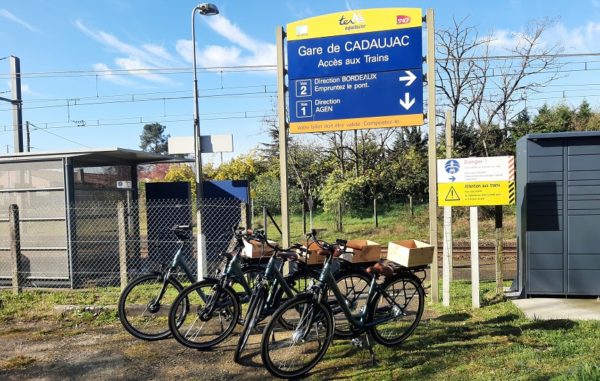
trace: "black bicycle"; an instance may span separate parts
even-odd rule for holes
[[[211,348],[226,339],[233,331],[236,324],[240,321],[242,305],[250,301],[255,284],[260,284],[265,269],[261,268],[261,272],[252,278],[253,282],[247,282],[240,266],[242,248],[240,246],[235,252],[225,254],[227,263],[223,272],[219,279],[212,279],[208,278],[193,284],[183,290],[174,301],[169,314],[169,326],[176,340],[187,347],[203,350]],[[279,305],[282,298],[290,297],[304,290],[309,283],[309,279],[315,278],[318,274],[307,267],[303,267],[285,279],[281,278],[273,291],[273,305]],[[288,258],[295,253],[272,246],[275,250],[275,255],[268,262],[269,273],[277,267],[279,273],[284,262],[279,259]],[[256,240],[256,233],[243,237],[248,241]],[[265,238],[260,241],[267,242]]]
[[[296,253],[287,250],[281,251],[269,244],[265,236],[259,236],[255,238],[271,247],[277,253],[271,259],[264,273],[259,279],[253,291],[244,320],[244,324],[237,343],[234,355],[234,361],[238,362],[252,332],[262,320],[269,316],[283,303],[299,293],[308,291],[309,287],[317,283],[321,269],[307,265],[298,258],[309,255],[307,248],[309,244],[304,247],[298,244],[291,247]],[[343,303],[345,307],[353,311],[360,310],[366,300],[370,278],[361,264],[352,264],[340,258],[332,267],[337,286],[343,296]],[[335,319],[335,335],[342,338],[349,337],[353,334],[343,320]],[[284,278],[281,273],[281,269],[285,260],[297,264],[298,270]],[[335,317],[342,313],[339,302],[331,292],[328,301]],[[279,324],[287,324],[284,318]],[[318,250],[310,255],[319,255]],[[291,323],[287,326],[292,327]]]
[[[343,253],[344,241],[338,240],[337,245],[331,245],[324,241],[315,239],[313,240],[318,244],[326,258],[320,277],[319,283],[311,289],[310,293],[301,294],[288,301],[275,311],[263,332],[261,344],[261,357],[265,366],[273,376],[284,378],[295,378],[305,375],[322,359],[334,337],[334,313],[328,299],[328,290],[332,291],[354,337],[365,334],[373,362],[374,354],[371,347],[370,338],[385,346],[396,346],[408,338],[416,328],[424,311],[424,292],[421,280],[412,272],[421,269],[407,269],[384,261],[368,268],[371,279],[365,307],[355,314],[344,302],[344,297],[336,282],[331,270],[333,258]],[[380,284],[377,280],[382,274],[386,279]]]
[[[274,254],[270,258],[264,273],[258,279],[252,291],[241,332],[236,347],[234,355],[234,361],[238,362],[252,332],[260,321],[267,317],[285,301],[297,294],[305,291],[318,280],[319,272],[298,259],[299,255],[295,251],[303,250],[301,245],[297,244],[283,250],[269,242],[263,234],[256,232],[253,239],[271,248]],[[295,264],[296,270],[286,277],[282,273],[283,267],[286,261]]]
[[[182,252],[185,242],[191,239],[192,233],[192,225],[179,225],[170,229],[177,239],[178,247],[171,263],[163,265],[161,270],[143,275],[130,282],[121,293],[118,304],[118,314],[123,327],[131,334],[137,338],[150,341],[164,339],[171,335],[168,323],[168,314],[175,299],[184,288],[177,276],[183,272],[183,276],[191,283],[196,282],[196,278],[186,262]],[[264,271],[263,267],[245,263],[241,271],[247,279],[252,279]],[[234,234],[242,236],[243,231],[238,229]],[[180,315],[176,320],[182,320]]]

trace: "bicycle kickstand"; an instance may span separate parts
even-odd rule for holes
[[[376,366],[376,360],[375,353],[372,346],[372,339],[370,333],[367,332],[365,335],[366,335],[366,340],[367,346],[369,350],[371,358],[371,364],[372,366]]]

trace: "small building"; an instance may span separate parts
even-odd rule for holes
[[[125,208],[137,207],[137,165],[171,160],[175,157],[119,148],[109,148],[64,152],[29,152],[0,155],[0,285],[9,285],[11,281],[9,206],[14,203],[19,207],[22,261],[21,268],[26,285],[44,287],[80,287],[83,280],[75,279],[74,274],[90,274],[86,281],[95,274],[103,274],[107,268],[119,267],[118,250],[102,250],[102,244],[119,244],[116,208],[102,210],[80,207],[86,201],[122,202]],[[135,212],[131,213],[128,228],[130,234],[139,237],[139,226]]]
[[[536,296],[549,295],[566,297],[582,295],[600,296],[600,132],[566,132],[562,133],[530,134],[517,141],[517,224],[519,292],[522,296]]]

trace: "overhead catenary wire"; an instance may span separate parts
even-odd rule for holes
[[[148,67],[150,68],[127,69],[92,69],[48,71],[42,72],[29,72],[21,73],[21,78],[52,77],[98,76],[129,75],[160,74],[181,74],[192,73],[193,69],[190,67]],[[276,71],[278,65],[274,64],[263,64],[261,65],[214,66],[212,67],[200,67],[196,69],[201,72],[242,72],[265,71]],[[491,55],[489,56],[484,56],[462,57],[458,58],[450,57],[436,57],[436,62],[459,61],[490,61],[522,59],[523,55]],[[528,57],[533,59],[548,58],[568,58],[591,57],[600,57],[600,52],[587,52],[583,53],[566,53],[531,55]],[[0,74],[0,79],[12,77],[10,73]]]

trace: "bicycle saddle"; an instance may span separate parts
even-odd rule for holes
[[[382,262],[378,262],[374,264],[374,265],[367,268],[367,273],[372,274],[370,275],[377,274],[382,275],[387,277],[390,276],[394,275],[396,272],[398,270],[391,266],[389,262],[386,263]]]
[[[298,254],[294,252],[279,252],[278,251],[277,256],[285,260],[295,261],[298,260]]]

